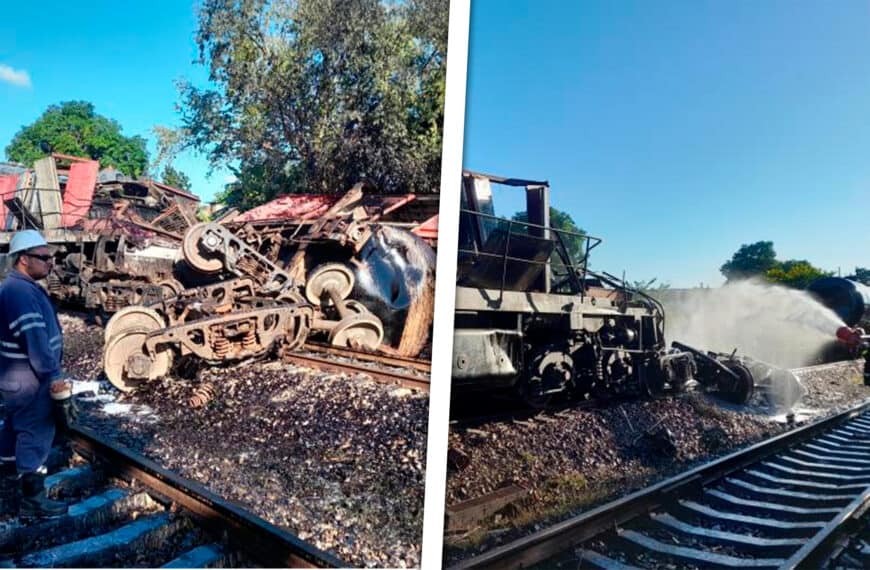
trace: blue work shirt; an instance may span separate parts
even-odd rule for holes
[[[14,269],[0,285],[0,360],[0,390],[17,390],[19,386],[5,385],[19,383],[20,373],[28,367],[41,385],[60,378],[62,374],[61,365],[63,353],[63,336],[56,312],[46,291],[28,276]]]

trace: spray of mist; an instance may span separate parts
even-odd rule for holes
[[[729,353],[736,349],[739,355],[748,356],[785,369],[812,364],[823,347],[834,339],[837,328],[844,324],[836,314],[815,300],[806,292],[754,280],[747,280],[727,284],[720,288],[670,292],[660,296],[666,311],[666,338],[680,341],[700,349]]]

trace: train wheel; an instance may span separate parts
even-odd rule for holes
[[[115,387],[124,392],[128,392],[140,386],[145,382],[156,379],[168,373],[172,363],[172,353],[168,350],[161,351],[153,357],[144,353],[145,340],[151,331],[143,329],[121,331],[109,341],[104,353],[103,367],[107,378]]]
[[[174,279],[167,279],[157,284],[161,287],[163,299],[168,299],[177,296],[180,292],[184,290],[183,285],[178,281]]]
[[[566,392],[572,384],[574,371],[573,360],[570,355],[559,350],[550,350],[544,349],[532,360],[528,380],[521,386],[520,393],[524,401],[531,407],[537,409],[543,409],[550,405],[555,395]]]
[[[345,265],[338,263],[327,263],[319,266],[313,270],[306,280],[305,295],[309,302],[316,306],[329,306],[333,303],[329,297],[325,297],[325,291],[330,288],[337,293],[340,299],[346,299],[352,291],[355,281],[353,271]]]
[[[723,362],[726,367],[737,375],[738,379],[728,379],[726,386],[720,386],[719,390],[722,396],[729,401],[741,405],[745,405],[750,401],[754,392],[754,381],[751,373],[747,367],[741,363],[736,361]]]
[[[127,306],[115,313],[105,326],[104,335],[104,342],[108,343],[112,337],[121,332],[139,328],[143,328],[151,331],[158,330],[166,326],[164,320],[156,310],[147,307],[139,306]]]
[[[199,243],[210,223],[206,222],[201,222],[188,229],[183,239],[182,246],[182,251],[185,261],[194,269],[202,273],[211,274],[220,272],[223,268],[223,260],[212,257],[206,257],[200,252]]]
[[[331,332],[329,340],[332,345],[347,348],[359,348],[371,350],[376,350],[383,340],[384,330],[380,319],[370,313],[364,313],[351,316],[341,320]]]

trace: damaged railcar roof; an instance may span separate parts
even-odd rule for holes
[[[247,211],[229,220],[231,222],[260,222],[280,220],[312,221],[321,217],[342,198],[341,194],[326,195],[316,194],[289,194]],[[366,211],[369,216],[378,216],[382,219],[390,218],[396,221],[422,221],[436,214],[438,210],[438,195],[430,196],[422,196],[414,194],[396,196],[364,195],[359,203]]]

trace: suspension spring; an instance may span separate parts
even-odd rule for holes
[[[122,308],[123,306],[121,299],[113,295],[108,295],[104,303],[104,310],[107,312],[112,313],[116,312]]]
[[[244,349],[249,350],[253,349],[257,343],[256,333],[253,327],[249,330],[248,330],[243,338],[242,343]]]
[[[208,381],[195,389],[187,404],[192,408],[199,408],[204,406],[216,397],[217,392],[213,384]]]
[[[216,336],[212,343],[212,348],[216,355],[221,358],[225,357],[230,351],[231,345],[230,341],[226,337],[222,336]]]

